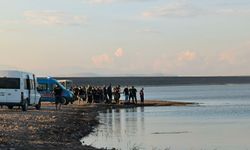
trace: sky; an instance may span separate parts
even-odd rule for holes
[[[21,0],[0,0],[0,69],[15,69],[33,72],[40,76],[121,76],[134,75],[157,76],[233,76],[250,75],[250,0],[215,0],[211,1],[205,0]]]

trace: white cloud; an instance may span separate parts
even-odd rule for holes
[[[161,33],[159,30],[151,28],[143,28],[145,29],[137,30],[138,33]]]
[[[45,10],[47,11],[26,11],[24,12],[24,16],[27,22],[31,24],[42,25],[81,25],[86,23],[86,17],[84,16],[78,16],[69,14],[64,12],[55,11],[51,11]]]
[[[114,55],[117,57],[122,57],[124,54],[124,50],[122,48],[118,48],[115,52]]]
[[[98,67],[101,67],[108,64],[112,64],[113,63],[113,59],[107,54],[104,54],[100,55],[91,57],[93,58],[91,59],[93,64]]]
[[[154,72],[165,74],[171,74],[171,71],[172,73],[175,67],[176,69],[175,63],[171,60],[167,59],[163,57],[162,58],[158,58],[153,61],[152,65],[151,65]]]
[[[17,20],[0,20],[0,24],[9,25],[16,25],[21,23],[21,21]]]
[[[115,64],[114,62],[118,60],[114,58],[116,57],[119,58],[123,56],[124,56],[124,50],[122,48],[118,48],[113,54],[114,55],[107,53],[106,53],[99,55],[94,56],[91,58],[92,64],[94,64],[95,67],[102,68],[109,68],[112,64],[112,66],[115,65],[116,65],[117,61]]]
[[[143,12],[142,15],[144,17],[153,17],[151,18],[158,17],[170,16],[177,17],[185,17],[190,16],[199,15],[199,13],[197,13],[197,10],[193,8],[185,2],[174,2],[176,3],[166,4],[168,5],[158,7],[148,11]]]
[[[205,9],[201,7],[197,7],[195,6],[190,2],[183,0],[185,1],[178,1],[174,3],[170,3],[157,7],[150,9],[152,10],[143,11],[141,15],[146,18],[168,17],[188,17],[206,15],[230,15],[228,16],[237,15],[241,15],[243,16],[248,15],[246,16],[250,15],[250,9],[246,9],[228,8],[218,8],[212,9],[214,8]]]
[[[190,51],[187,51],[180,53],[178,56],[177,60],[182,62],[183,61],[192,61],[196,59],[197,58],[197,54],[194,52]]]
[[[234,64],[236,61],[236,57],[234,53],[230,51],[228,52],[223,52],[219,54],[219,61],[222,62],[230,64]]]
[[[216,11],[216,14],[221,15],[231,15],[229,16],[234,15],[250,15],[250,10],[242,9],[235,9],[230,8],[226,9],[220,9]]]
[[[174,74],[178,75],[183,74],[190,74],[190,66],[197,69],[201,68],[200,66],[204,65],[204,64],[203,60],[199,58],[197,53],[192,51],[184,51],[182,52],[170,55],[165,54],[161,54],[161,56],[157,58],[156,58],[152,61],[151,68],[152,68],[154,72],[156,72],[168,75],[170,74]]]

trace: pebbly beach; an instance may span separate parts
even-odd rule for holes
[[[195,103],[176,102],[166,101],[146,100],[144,104],[131,105],[115,104],[93,104],[81,103],[80,105],[76,102],[72,104],[65,106],[60,110],[56,112],[54,104],[50,103],[43,103],[41,110],[30,109],[26,112],[23,112],[19,109],[15,109],[10,110],[4,107],[5,108],[0,109],[0,149],[22,149],[24,150],[31,149],[86,149],[93,150],[98,148],[93,147],[89,145],[85,145],[80,142],[82,138],[87,136],[97,128],[99,124],[98,116],[98,112],[110,108],[119,108],[136,107],[165,106],[183,106],[192,105]]]

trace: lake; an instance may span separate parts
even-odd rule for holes
[[[203,149],[210,150],[246,150],[250,149],[250,84],[237,84],[233,85],[212,85],[190,86],[165,86],[145,87],[145,98],[152,100],[167,100],[176,101],[195,102],[200,103],[200,106],[170,107],[147,107],[123,109],[111,109],[104,112],[100,112],[99,116],[101,124],[94,133],[83,139],[84,144],[91,145],[97,147],[124,149],[149,149],[192,150],[199,150]]]

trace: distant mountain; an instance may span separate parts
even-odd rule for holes
[[[67,79],[72,80],[74,84],[79,85],[109,85],[110,83],[113,85],[121,85],[125,86],[127,85],[146,86],[150,86],[181,85],[215,85],[234,84],[245,84],[250,83],[250,76],[242,76],[214,77],[179,77],[175,76],[169,77],[151,77],[147,76],[141,77],[134,77],[136,76],[131,77],[125,76],[127,77],[105,77],[101,76],[103,77],[54,77],[57,79]]]
[[[56,76],[63,77],[154,77],[152,76],[157,77],[172,76],[177,76],[175,75],[166,75],[161,73],[145,74],[122,74],[116,73],[118,74],[98,73],[94,73],[89,72],[85,73],[74,73],[70,74],[58,75]]]
[[[68,74],[58,75],[56,76],[65,77],[100,77],[102,76],[96,73],[87,72],[85,73],[74,73]]]

